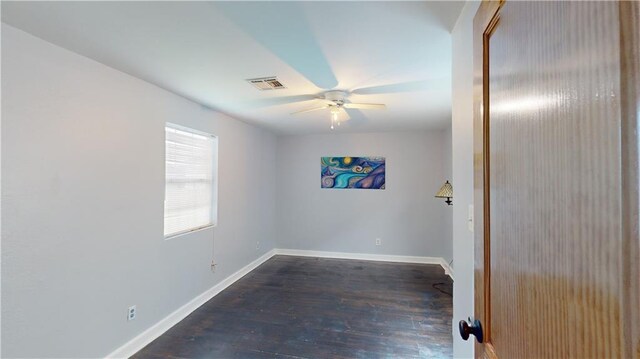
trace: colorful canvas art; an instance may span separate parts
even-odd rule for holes
[[[350,188],[361,189],[385,189],[385,157],[321,157],[321,188],[327,188],[346,189]]]

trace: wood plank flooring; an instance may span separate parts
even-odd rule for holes
[[[439,265],[426,265],[284,256],[275,256],[212,299],[135,355],[135,359],[154,358],[450,358],[452,354],[451,320],[452,314],[452,297],[432,287],[434,283],[445,283],[436,287],[452,294],[452,283]]]

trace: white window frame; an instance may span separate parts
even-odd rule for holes
[[[218,137],[212,134],[201,131],[191,128],[167,122],[165,125],[165,139],[164,143],[165,147],[164,156],[164,178],[165,180],[164,203],[166,203],[167,186],[167,160],[166,156],[167,150],[167,136],[166,138],[167,129],[171,129],[211,138],[213,142],[212,167],[211,200],[211,217],[209,223],[207,224],[182,230],[164,235],[165,240],[217,226],[218,208]],[[163,233],[165,232],[166,226],[166,219],[167,211],[166,206],[163,206]]]

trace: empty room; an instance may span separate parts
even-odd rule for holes
[[[7,1],[1,1],[0,235],[1,265],[0,357],[5,358],[616,358],[640,358],[640,1]]]

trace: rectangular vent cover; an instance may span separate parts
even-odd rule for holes
[[[262,78],[258,78],[250,79],[245,80],[261,91],[270,90],[285,89],[286,87],[275,77],[266,77]]]

